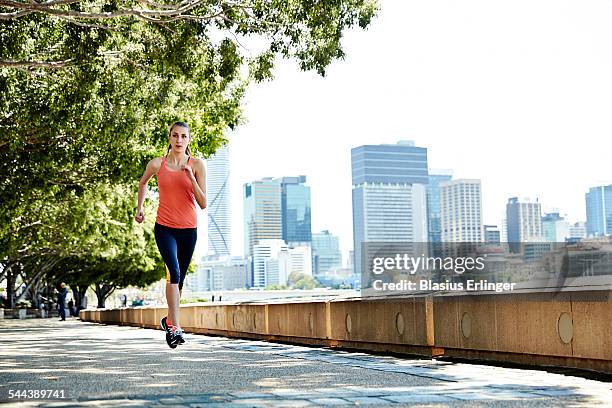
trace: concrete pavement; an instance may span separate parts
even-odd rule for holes
[[[75,320],[60,322],[49,319],[0,320],[0,360],[0,401],[11,406],[150,406],[297,407],[370,405],[375,406],[473,406],[494,407],[517,406],[612,406],[612,383],[541,371],[372,355],[362,353],[188,334],[186,344],[172,350],[166,346],[163,331],[86,323]],[[53,400],[9,399],[10,390],[63,390],[65,398]]]

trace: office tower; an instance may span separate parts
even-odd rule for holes
[[[587,230],[586,223],[584,222],[577,222],[572,225],[570,225],[569,230],[569,238],[572,240],[580,240],[587,237]]]
[[[484,225],[484,242],[488,244],[499,245],[501,242],[501,233],[497,225]]]
[[[346,266],[348,268],[352,270],[354,274],[354,265],[355,265],[354,258],[354,250],[349,250]]]
[[[342,267],[341,254],[339,247],[339,241],[338,237],[332,234],[327,230],[318,233],[314,233],[312,237],[313,271],[314,275],[324,274],[331,269]]]
[[[590,188],[588,193],[585,194],[586,206],[586,214],[587,218],[586,223],[588,236],[602,236],[612,234],[612,185],[607,185]]]
[[[272,254],[265,262],[266,274],[266,285],[287,285],[289,276],[293,273],[312,276],[312,265],[311,261],[312,255],[310,246],[298,246],[296,247],[282,247],[276,254]]]
[[[187,275],[186,279],[187,285],[192,291],[199,292],[221,290],[232,290],[246,287],[249,273],[249,261],[245,258],[233,256],[223,256],[211,255],[203,258],[195,273]]]
[[[397,144],[371,145],[359,146],[351,150],[353,222],[355,273],[361,273],[362,244],[366,242],[426,242],[428,238],[427,224],[426,187],[428,181],[427,148],[415,147],[412,141],[401,141]]]
[[[244,230],[244,246],[246,257],[253,256],[253,246],[257,244],[263,239],[282,239],[281,187],[280,183],[272,178],[268,177],[244,185],[244,221],[245,225]],[[252,283],[256,286],[256,281]]]
[[[565,242],[566,238],[569,238],[570,235],[569,230],[570,226],[564,217],[560,216],[559,212],[552,212],[550,213],[546,213],[542,218],[542,227],[544,239],[548,242]]]
[[[280,183],[281,189],[282,236],[282,237],[288,245],[298,245],[312,242],[311,221],[311,208],[310,187],[305,185],[306,180],[306,176],[302,175],[297,177],[282,177],[275,180]]]
[[[440,183],[441,229],[441,236],[442,242],[483,242],[483,236],[481,186],[480,180],[470,179],[459,179]]]
[[[289,256],[289,264],[288,277],[292,272],[301,273],[312,277],[312,253],[310,245],[301,245],[299,246],[290,247],[286,250]]]
[[[231,216],[230,189],[229,178],[230,174],[229,147],[226,146],[218,149],[207,161],[207,198],[208,220],[208,253],[222,256],[231,254]]]
[[[540,242],[544,241],[541,213],[541,205],[537,200],[524,199],[520,201],[517,197],[513,197],[508,200],[506,207],[507,230],[509,246],[511,251],[517,253],[521,250],[521,243],[530,242]]]
[[[272,259],[278,260],[280,251],[288,249],[285,243],[282,239],[260,239],[258,243],[253,245],[253,288],[264,288],[268,285],[279,284],[280,280],[278,263],[272,263],[268,262]]]
[[[440,190],[439,183],[452,180],[452,171],[448,170],[438,170],[430,169],[429,174],[429,182],[427,186],[427,200],[428,222],[428,239],[430,243],[441,243],[441,221]]]

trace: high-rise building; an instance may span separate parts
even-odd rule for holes
[[[349,250],[348,256],[346,262],[346,267],[349,269],[353,270],[353,274],[354,272],[354,264],[355,266],[354,257],[354,250]]]
[[[230,172],[230,168],[229,147],[225,146],[217,150],[207,161],[207,198],[208,220],[208,253],[222,256],[231,254],[231,217],[230,186],[229,182]]]
[[[580,240],[587,237],[587,232],[586,223],[584,222],[577,222],[569,226],[569,239],[572,240]]]
[[[282,239],[261,239],[258,243],[253,245],[253,288],[264,288],[268,285],[279,284],[280,280],[278,262],[268,262],[272,259],[278,260],[280,251],[288,249],[285,243]]]
[[[439,170],[429,169],[429,182],[427,188],[427,199],[428,221],[428,239],[430,243],[441,243],[441,216],[440,193],[439,183],[452,180],[452,172],[449,170]]]
[[[294,272],[312,276],[311,249],[309,245],[288,247],[284,241],[279,239],[263,239],[253,247],[253,269],[254,280],[253,287],[259,288],[263,288],[269,285],[287,285],[288,277]]]
[[[311,208],[310,187],[305,184],[306,180],[306,176],[302,175],[297,177],[284,177],[277,179],[281,186],[281,201],[282,223],[282,237],[288,245],[308,243],[312,242],[311,221]]]
[[[497,225],[484,225],[484,242],[488,244],[490,244],[497,245],[501,243],[501,233]]]
[[[537,200],[524,199],[520,201],[518,197],[513,197],[508,200],[506,207],[507,237],[511,251],[517,253],[521,250],[521,243],[530,242],[540,242],[544,241],[541,212],[541,205]]]
[[[427,148],[415,147],[412,141],[401,141],[396,144],[370,145],[359,146],[351,150],[353,222],[355,273],[361,273],[362,244],[366,242],[426,242],[428,238],[427,221],[426,188],[428,181]]]
[[[287,276],[294,272],[301,273],[309,276],[313,276],[312,269],[312,253],[310,245],[299,245],[301,246],[289,247],[287,250],[289,263],[288,265],[289,267]]]
[[[480,180],[472,179],[459,179],[440,183],[441,227],[441,236],[442,242],[483,242],[482,206],[481,187]]]
[[[257,244],[263,239],[282,239],[281,187],[280,183],[272,178],[268,177],[244,185],[244,246],[246,257],[253,256],[253,246]]]
[[[612,235],[612,185],[607,185],[605,186],[599,186],[590,188],[588,193],[585,194],[586,206],[586,214],[587,218],[586,223],[588,236],[597,236]]]
[[[569,222],[557,212],[553,212],[547,213],[542,217],[542,227],[544,239],[548,242],[564,242],[570,235],[569,229],[570,227]]]
[[[312,234],[313,271],[314,275],[324,274],[331,269],[342,267],[341,253],[339,247],[339,241],[338,237],[332,234],[327,230]]]
[[[501,242],[506,243],[508,242],[507,223],[506,214],[504,210],[504,214],[502,218],[501,227],[501,234],[500,239],[501,237]]]
[[[186,286],[192,291],[197,292],[221,290],[231,290],[240,288],[244,288],[247,284],[247,278],[249,274],[249,264],[248,260],[241,257],[219,256],[218,255],[204,257],[198,267],[195,273],[186,275]]]

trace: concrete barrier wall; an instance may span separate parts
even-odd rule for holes
[[[186,332],[283,341],[298,343],[422,355],[427,357],[440,356],[527,364],[568,366],[612,373],[612,297],[610,292],[575,292],[561,295],[541,293],[501,295],[417,297],[389,299],[360,299],[297,301],[281,303],[234,303],[224,302],[181,306],[181,325]],[[167,313],[164,307],[81,310],[81,320],[100,323],[128,325],[159,329],[159,320]]]

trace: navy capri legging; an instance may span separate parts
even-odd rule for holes
[[[154,230],[155,239],[160,253],[167,267],[167,279],[170,283],[179,285],[179,290],[182,289],[184,280],[193,255],[197,239],[197,228],[174,228],[155,223]]]

